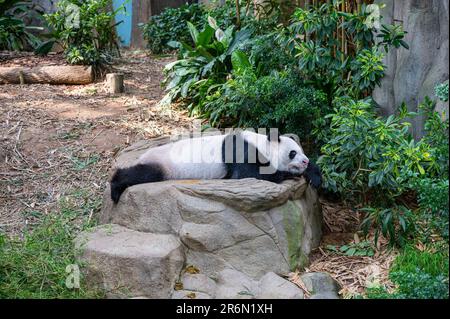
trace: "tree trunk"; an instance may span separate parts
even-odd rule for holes
[[[0,84],[32,84],[36,83],[57,84],[85,84],[92,83],[93,79],[93,71],[91,66],[81,66],[71,65],[69,66],[57,66],[27,67],[0,67]]]
[[[124,90],[124,84],[123,82],[124,76],[123,74],[115,73],[108,73],[110,74],[106,74],[106,80],[108,87],[109,92],[114,94],[117,93],[122,93]]]

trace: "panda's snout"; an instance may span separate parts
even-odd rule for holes
[[[304,155],[302,155],[299,159],[298,163],[297,163],[300,168],[304,169],[308,166],[309,162],[309,158]]]
[[[293,173],[300,174],[304,172],[302,171],[305,171],[309,164],[309,160],[306,156],[302,156],[302,158],[290,163],[288,166],[289,170]]]

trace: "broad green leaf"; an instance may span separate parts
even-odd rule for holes
[[[38,45],[34,51],[36,55],[45,55],[49,53],[53,46],[56,41],[55,39],[51,39],[41,43],[39,46]]]
[[[229,45],[226,52],[227,55],[234,51],[237,45],[246,40],[250,37],[252,33],[251,30],[247,29],[242,29],[236,33],[233,39]],[[224,32],[227,33],[228,29]]]
[[[198,35],[199,33],[197,29],[191,22],[187,21],[187,23],[189,31],[194,43],[197,44],[198,40]]]
[[[231,55],[231,59],[233,70],[236,74],[241,75],[247,72],[253,72],[251,63],[250,63],[248,58],[246,54],[243,52],[239,50],[235,50]]]
[[[197,39],[196,46],[205,46],[209,44],[214,34],[214,29],[208,25],[206,25],[204,30],[198,34]]]
[[[423,175],[425,174],[425,171],[422,166],[418,163],[417,162],[417,167],[419,171],[420,174]]]
[[[344,253],[348,256],[352,256],[356,253],[356,249],[352,247],[353,248],[350,248]]]

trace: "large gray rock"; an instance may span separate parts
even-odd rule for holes
[[[84,232],[76,238],[75,245],[79,260],[82,260],[85,265],[87,280],[90,284],[104,289],[109,298],[124,297],[167,298],[172,292],[175,281],[183,266],[184,260],[184,251],[178,238],[172,235],[145,233],[132,230],[116,225],[102,225],[88,232]]]
[[[269,272],[260,279],[259,283],[259,287],[257,297],[259,299],[303,299],[304,295],[303,291],[293,283],[286,280],[272,272]]]
[[[186,273],[182,276],[181,281],[183,288],[183,290],[192,291],[203,293],[215,298],[217,289],[217,283],[209,277],[203,274],[192,274]]]
[[[196,296],[218,298],[253,298],[257,295],[258,279],[270,272],[285,275],[296,268],[306,265],[310,251],[320,243],[322,214],[316,191],[301,178],[279,184],[253,179],[229,180],[182,180],[143,184],[130,187],[122,195],[118,204],[114,205],[110,199],[109,187],[105,192],[103,208],[99,217],[100,224],[114,224],[138,234],[159,235],[169,236],[181,240],[184,257],[184,266],[191,265],[198,269],[201,275],[202,289],[195,288],[194,279],[189,279],[178,270],[178,274],[170,280],[171,285],[176,280],[182,280],[184,287],[172,297],[179,298],[187,291],[199,292]],[[127,149],[118,157],[116,165],[120,167],[131,165],[148,148],[169,141],[166,139],[158,139],[143,143],[139,143]],[[247,283],[254,288],[247,295],[233,279],[239,277],[248,279]],[[134,296],[149,296],[140,292]],[[207,278],[213,280],[216,285],[213,290],[213,284]],[[96,236],[89,241],[97,241]],[[229,274],[234,271],[235,277]],[[149,277],[142,280],[153,280]],[[209,289],[205,288],[208,281]]]
[[[402,1],[388,0],[376,0],[375,3],[383,3],[387,5],[381,12],[384,23],[401,23],[408,33],[405,37],[405,41],[409,44],[409,50],[403,48],[390,50],[384,61],[387,66],[386,75],[381,82],[381,87],[377,87],[373,93],[374,100],[379,104],[384,115],[393,114],[404,101],[409,110],[417,111],[417,105],[423,101],[425,96],[435,99],[434,90],[435,85],[449,79],[449,31],[448,27],[449,21],[449,2],[444,0],[436,1],[428,1],[406,0]],[[412,120],[413,124],[412,128],[415,137],[423,136],[423,126],[424,118],[416,117]],[[448,116],[448,102],[446,112]],[[441,111],[442,106],[437,109]]]
[[[182,289],[175,291],[172,296],[172,299],[207,299],[211,298],[232,299],[303,299],[304,295],[302,290],[294,284],[272,272],[270,272],[261,277],[259,281],[254,280],[243,273],[232,269],[226,269],[218,273],[216,277],[211,278],[203,274],[184,274],[180,281]]]

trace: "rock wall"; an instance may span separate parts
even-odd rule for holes
[[[432,0],[428,1],[418,0],[376,0],[375,3],[383,3],[387,6],[382,10],[383,22],[388,23],[401,23],[407,33],[405,40],[409,45],[409,50],[403,48],[391,50],[385,58],[385,63],[388,67],[386,75],[382,80],[381,87],[377,87],[373,93],[374,100],[380,105],[382,115],[392,115],[404,101],[409,110],[416,111],[418,106],[426,96],[434,98],[434,86],[449,78],[449,4],[447,0]],[[412,118],[414,135],[417,139],[423,135],[423,125],[424,119],[420,117]],[[448,104],[438,106],[438,110],[445,110],[448,115]]]

